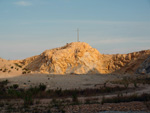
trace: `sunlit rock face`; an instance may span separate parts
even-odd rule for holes
[[[46,73],[51,74],[93,74],[102,73],[100,74],[115,73],[123,74],[128,73],[135,73],[136,71],[144,60],[150,55],[150,50],[148,50],[126,54],[118,54],[108,55],[100,54],[99,51],[94,48],[93,48],[88,44],[84,42],[72,42],[62,47],[44,51],[42,54],[28,58],[22,61],[22,63],[26,65],[26,67],[34,72]]]
[[[103,56],[95,49],[90,46],[86,43],[82,42],[72,42],[74,43],[70,43],[62,47],[44,51],[43,53],[38,56],[35,56],[24,60],[24,64],[29,64],[25,67],[33,71],[37,71],[42,73],[59,74],[79,74],[98,73],[103,73],[103,70],[101,69],[103,62],[102,60]]]
[[[46,50],[42,53],[39,55],[27,58],[23,60],[7,60],[0,58],[0,69],[1,69],[0,73],[4,73],[3,71],[6,67],[9,72],[10,73],[8,74],[15,73],[21,74],[25,71],[34,73],[61,74],[107,74],[109,73],[124,74],[128,73],[133,74],[138,73],[136,74],[146,73],[144,74],[150,73],[150,50],[145,50],[137,52],[135,52],[127,54],[117,54],[107,55],[99,53],[99,51],[94,48],[93,48],[88,44],[84,42],[73,42],[71,43],[65,45],[65,46],[48,50]]]

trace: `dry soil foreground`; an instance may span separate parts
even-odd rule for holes
[[[48,89],[54,89],[58,88],[65,89],[75,89],[82,88],[80,89],[89,88],[95,88],[96,85],[102,85],[106,82],[119,79],[120,77],[122,78],[123,76],[107,74],[108,75],[103,74],[87,75],[60,75],[42,74],[25,74],[27,75],[10,76],[5,76],[1,75],[0,77],[0,81],[8,79],[6,80],[10,81],[10,85],[13,84],[17,84],[22,88],[27,88],[31,86],[36,86],[42,83],[46,85]]]

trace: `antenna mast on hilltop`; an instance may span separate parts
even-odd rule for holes
[[[79,42],[79,28],[77,28],[77,42]]]

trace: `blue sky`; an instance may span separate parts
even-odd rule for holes
[[[150,49],[150,0],[0,0],[0,57],[7,59],[22,59],[42,53],[44,50],[62,46],[68,43],[76,41],[77,34],[76,29],[79,28],[80,30],[80,41],[89,43],[93,47],[99,50],[101,54],[106,54],[127,53],[146,49]]]

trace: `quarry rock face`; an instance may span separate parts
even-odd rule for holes
[[[99,73],[103,70],[101,69],[102,65],[102,55],[95,49],[90,46],[86,43],[82,42],[73,42],[62,47],[44,51],[43,53],[38,56],[33,57],[28,59],[26,59],[23,61],[29,64],[25,67],[33,71],[37,71],[42,73],[59,74],[82,74],[95,73]]]
[[[143,73],[145,74],[150,73],[150,50],[145,50],[137,52],[135,52],[127,54],[117,54],[107,55],[99,53],[99,51],[94,48],[93,48],[88,44],[84,42],[72,42],[62,47],[48,50],[45,51],[39,55],[27,58],[23,60],[8,61],[14,64],[12,66],[17,63],[18,66],[21,65],[20,71],[22,68],[21,72],[26,73],[30,72],[35,73],[56,74],[109,74],[107,73],[124,74],[128,73],[131,74],[139,74]],[[6,64],[1,68],[6,67],[7,63],[1,63],[0,61],[0,64]]]
[[[132,74],[136,73],[136,72],[139,67],[145,60],[146,59],[150,56],[150,50],[145,50],[143,51],[135,52],[127,54],[121,54],[107,55],[103,55],[106,57],[104,58],[103,59],[104,64],[103,69],[104,67],[106,71],[104,72],[109,73],[125,74],[127,73]]]
[[[94,74],[99,73],[103,74],[112,73],[117,73],[121,74],[130,73],[134,74],[144,60],[149,56],[150,56],[150,50],[143,51],[130,53],[128,54],[121,54],[107,55],[101,54],[94,48],[93,48],[88,44],[84,42],[72,42],[62,47],[44,51],[42,54],[28,58],[22,61],[25,65],[26,63],[26,68],[30,69],[31,71],[36,72],[54,74]]]
[[[142,63],[137,70],[137,73],[141,74],[139,73],[144,74],[150,73],[150,55],[146,60],[145,59],[143,63],[142,61]]]

